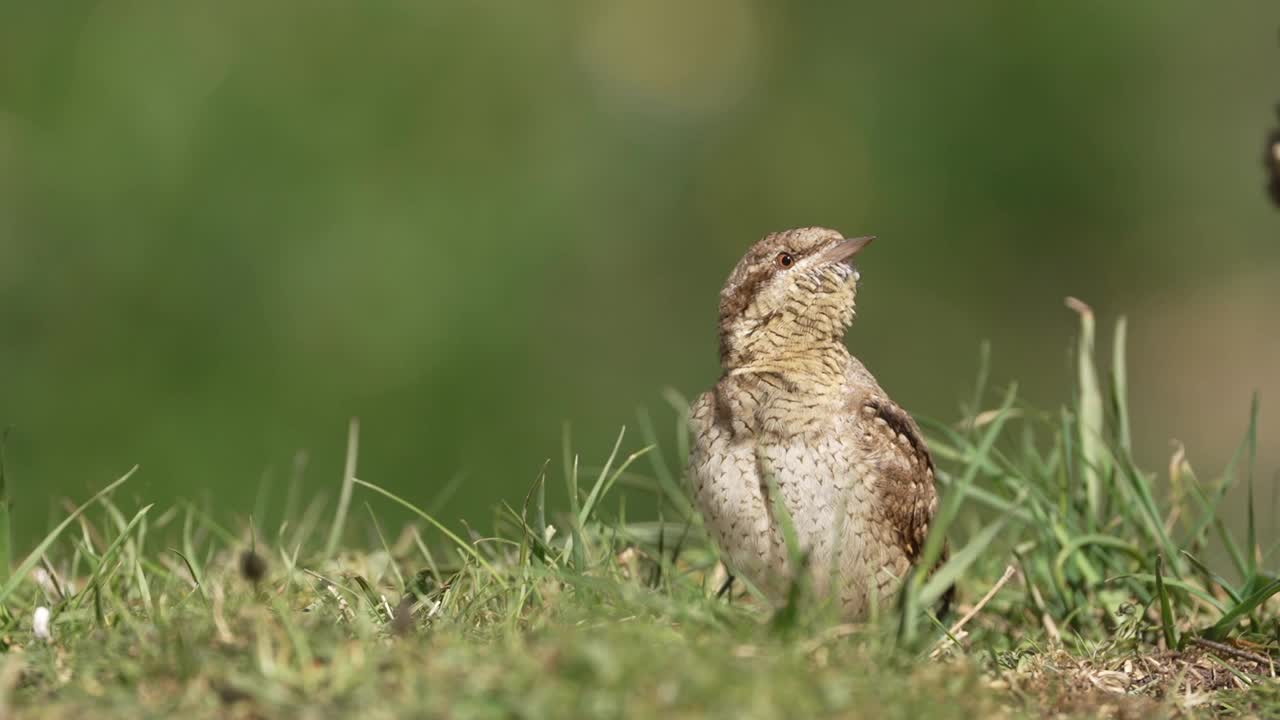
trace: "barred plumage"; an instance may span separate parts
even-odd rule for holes
[[[750,249],[732,273],[720,297],[720,332],[723,375],[715,387],[697,399],[691,411],[692,446],[689,471],[695,501],[730,570],[747,578],[777,603],[785,600],[795,573],[770,494],[775,487],[795,527],[816,593],[839,603],[843,616],[862,618],[873,604],[888,601],[919,556],[937,505],[933,462],[916,423],[887,396],[867,369],[845,349],[843,337],[853,321],[859,274],[852,260],[871,238],[846,239],[832,229],[804,228],[769,235]]]

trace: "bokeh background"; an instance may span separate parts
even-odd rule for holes
[[[1260,155],[1280,94],[1280,4],[1171,2],[983,3],[767,3],[756,0],[427,1],[184,3],[127,0],[94,2],[6,2],[0,10],[0,424],[12,426],[7,458],[24,538],[44,530],[61,496],[82,497],[138,462],[143,469],[126,492],[151,501],[211,497],[219,512],[248,514],[266,477],[279,497],[296,451],[309,450],[308,495],[337,488],[348,417],[363,419],[360,475],[427,505],[454,476],[463,480],[439,513],[483,524],[500,500],[518,502],[545,458],[558,458],[564,421],[587,462],[602,460],[618,428],[647,406],[665,437],[673,425],[663,388],[693,395],[716,380],[716,292],[743,250],[766,231],[814,223],[882,238],[863,259],[864,291],[850,345],[907,408],[952,421],[975,381],[979,343],[991,340],[995,382],[1019,381],[1029,401],[1053,408],[1070,394],[1068,348],[1077,323],[1062,298],[1075,294],[1097,308],[1104,335],[1118,314],[1128,314],[1136,440],[1152,468],[1164,467],[1175,437],[1204,476],[1219,468],[1244,433],[1251,392],[1262,391],[1262,482],[1280,465],[1280,211],[1266,202]]]

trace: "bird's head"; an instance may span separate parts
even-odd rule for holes
[[[729,371],[799,356],[813,349],[837,346],[843,348],[843,337],[853,320],[859,274],[854,263],[855,256],[875,238],[871,237],[845,238],[841,233],[827,228],[809,227],[772,233],[755,244],[737,264],[721,293],[719,320],[722,365]]]

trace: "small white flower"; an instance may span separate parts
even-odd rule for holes
[[[544,543],[549,544],[554,537],[556,533],[555,527],[551,525],[547,525],[544,531]]]
[[[52,640],[50,625],[51,613],[49,608],[41,606],[35,609],[33,621],[33,630],[36,637],[47,642]]]

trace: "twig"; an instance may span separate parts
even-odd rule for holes
[[[67,598],[67,593],[63,589],[54,569],[46,557],[41,557],[41,565],[47,574],[50,583],[57,594],[59,600],[63,600]]]
[[[1273,660],[1262,655],[1245,650],[1226,644],[1199,637],[1193,637],[1190,642],[1203,648],[1253,662],[1268,668]]]
[[[1016,568],[1009,564],[1003,574],[974,607],[963,616],[949,629],[947,634],[951,638],[957,638],[958,634],[967,623],[981,611],[1016,573]],[[935,657],[944,649],[941,643],[930,655],[931,659]]]

